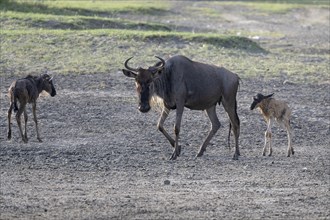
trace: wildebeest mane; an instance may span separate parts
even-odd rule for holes
[[[171,79],[172,65],[166,65],[162,71],[160,72],[158,78],[157,75],[155,79],[153,82],[153,96],[157,96],[163,99],[164,105],[172,109],[176,107],[175,106],[171,106],[170,103],[166,103],[170,100],[171,100],[170,93],[171,95]],[[159,66],[161,63],[162,62],[158,62],[155,66]]]

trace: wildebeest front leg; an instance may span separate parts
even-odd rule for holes
[[[210,141],[213,137],[220,127],[221,125],[218,119],[216,112],[216,107],[215,105],[210,108],[206,110],[206,112],[210,120],[212,125],[211,124],[211,129],[209,133],[204,142],[200,148],[200,149],[196,157],[201,157],[206,149],[206,148]]]
[[[164,128],[164,123],[168,116],[170,110],[164,107],[162,111],[161,116],[158,122],[157,127],[160,132],[162,132],[167,139],[170,143],[172,147],[175,147],[175,141],[167,132]]]
[[[32,106],[33,115],[36,128],[37,136],[38,141],[41,142],[42,142],[42,141],[39,134],[38,124],[36,114],[36,103],[33,103]]]
[[[176,120],[174,128],[175,138],[174,150],[172,155],[170,159],[170,160],[174,160],[180,155],[181,147],[180,147],[178,142],[179,140],[180,129],[181,123],[184,107],[184,105],[177,105],[176,114]]]

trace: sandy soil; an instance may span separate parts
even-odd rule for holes
[[[232,160],[233,150],[226,148],[226,137],[228,129],[228,119],[222,107],[218,107],[218,113],[222,126],[208,147],[203,157],[195,159],[195,155],[209,128],[209,122],[204,112],[185,110],[183,119],[181,135],[182,155],[175,161],[169,161],[172,149],[164,137],[156,128],[159,113],[155,111],[145,114],[138,112],[133,82],[125,78],[120,71],[107,76],[102,74],[96,75],[62,76],[56,79],[57,96],[53,97],[42,95],[38,103],[38,115],[43,143],[37,142],[32,116],[29,122],[29,144],[23,144],[18,135],[18,131],[15,121],[13,125],[13,140],[6,141],[7,123],[6,119],[7,103],[6,90],[13,78],[1,78],[0,165],[1,178],[0,219],[208,219],[330,219],[329,182],[329,133],[329,83],[313,84],[284,83],[283,79],[244,79],[238,95],[238,110],[241,121],[241,135],[240,140],[241,156],[238,161]],[[286,157],[287,140],[285,132],[277,126],[273,130],[274,145],[272,157],[262,157],[263,137],[266,126],[258,112],[249,110],[253,95],[259,90],[275,92],[275,97],[290,100],[290,105],[293,110],[292,126],[295,134],[293,141],[296,154],[292,157]],[[302,17],[307,13],[302,10],[297,10],[283,17],[273,18],[273,22],[268,25],[267,19],[262,22],[262,28],[288,28],[288,36],[285,40],[291,43],[295,49],[301,49],[308,40],[311,45],[315,38],[298,28],[295,32],[290,29],[290,24],[283,24],[287,16]],[[321,35],[329,25],[318,23],[312,26],[317,36]],[[173,111],[166,124],[167,129],[171,132],[175,115]],[[233,24],[239,26],[242,19],[226,18]],[[254,28],[254,21],[258,18],[249,18],[250,28]],[[325,39],[319,38],[318,43],[324,43]]]

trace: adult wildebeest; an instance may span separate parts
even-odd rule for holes
[[[165,136],[174,148],[174,151],[170,159],[175,159],[179,156],[181,149],[178,143],[181,123],[184,107],[194,110],[205,110],[212,124],[211,130],[199,150],[197,157],[202,156],[208,144],[216,132],[221,127],[216,112],[216,105],[222,103],[225,110],[228,114],[235,139],[235,147],[234,160],[240,155],[238,142],[240,130],[240,122],[237,113],[237,105],[236,96],[239,84],[239,77],[235,74],[222,67],[195,62],[183,56],[176,56],[172,57],[165,62],[162,58],[155,56],[161,61],[146,69],[142,68],[132,68],[128,66],[128,62],[132,57],[126,60],[124,65],[127,68],[122,70],[125,75],[135,79],[139,101],[139,110],[147,113],[150,109],[150,101],[152,96],[159,96],[163,101],[164,106],[158,124],[158,128]],[[176,120],[174,128],[175,136],[174,140],[163,127],[164,122],[168,116],[170,109],[176,109]]]
[[[36,126],[37,138],[41,143],[42,141],[39,135],[38,126],[36,115],[36,101],[42,91],[48,92],[52,97],[56,95],[56,91],[53,84],[52,78],[49,74],[44,74],[38,77],[29,75],[27,77],[14,81],[9,88],[8,93],[9,91],[10,106],[8,112],[8,139],[11,140],[11,115],[13,107],[16,113],[16,118],[18,125],[19,129],[23,142],[28,143],[27,132],[27,122],[28,118],[26,110],[26,103],[32,103],[32,108],[34,120]],[[25,130],[24,135],[22,130],[21,123],[21,116],[24,111],[25,126]],[[17,101],[20,103],[18,108]]]

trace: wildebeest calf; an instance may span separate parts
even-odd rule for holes
[[[265,156],[266,152],[267,143],[269,142],[269,157],[272,153],[272,147],[271,140],[272,134],[271,129],[274,118],[276,121],[284,126],[287,132],[288,140],[288,145],[287,156],[289,157],[295,153],[292,146],[290,121],[291,111],[287,104],[283,101],[272,98],[273,94],[265,96],[259,93],[253,98],[253,102],[251,105],[250,109],[258,108],[264,117],[267,124],[267,129],[265,133],[265,142],[263,152],[263,156]]]
[[[26,110],[26,104],[31,102],[34,120],[36,126],[37,138],[41,143],[42,141],[39,134],[38,125],[36,115],[36,102],[39,95],[42,91],[48,92],[52,97],[56,95],[56,91],[53,84],[52,77],[47,74],[42,74],[40,77],[28,75],[27,77],[14,81],[9,88],[8,93],[9,91],[10,106],[8,112],[8,140],[12,139],[11,138],[11,115],[13,108],[16,113],[16,118],[19,129],[23,142],[28,143],[27,132],[27,122],[28,118]],[[21,116],[24,111],[25,131],[23,135],[21,123]],[[18,108],[17,102],[21,103]]]

